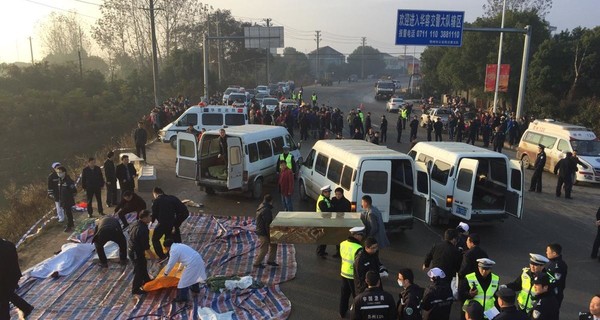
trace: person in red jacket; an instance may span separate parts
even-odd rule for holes
[[[294,174],[292,170],[288,168],[287,164],[285,160],[279,160],[280,171],[278,184],[281,196],[282,203],[285,211],[293,211],[292,199],[292,195],[294,190]]]

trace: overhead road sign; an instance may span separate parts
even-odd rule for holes
[[[255,26],[251,27],[244,27],[245,48],[257,48],[261,49],[280,48],[284,48],[284,31],[283,27],[266,27]]]
[[[446,46],[460,47],[462,44],[462,37],[464,21],[464,11],[448,11],[426,10],[406,10],[400,9],[397,14],[396,37],[396,45]]]

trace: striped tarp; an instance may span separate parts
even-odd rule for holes
[[[211,292],[205,287],[188,305],[171,303],[176,294],[176,289],[163,290],[140,296],[131,296],[131,283],[133,279],[133,268],[131,264],[124,266],[111,262],[108,269],[101,269],[90,259],[68,277],[41,279],[30,278],[23,281],[18,293],[36,308],[29,319],[121,319],[138,318],[157,319],[161,317],[180,319],[197,319],[198,308],[209,307],[218,312],[234,311],[233,319],[286,319],[291,311],[291,304],[280,289],[278,284],[293,279],[296,272],[295,250],[293,245],[278,245],[277,261],[281,266],[276,268],[252,269],[252,260],[257,252],[257,237],[254,233],[254,223],[251,217],[218,217],[199,215],[192,215],[182,226],[182,241],[201,252],[206,263],[208,276],[225,275],[252,276],[265,284],[264,288],[231,291],[219,293]],[[159,266],[152,260],[149,265],[151,275],[156,275]]]

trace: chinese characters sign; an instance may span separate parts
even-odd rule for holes
[[[396,34],[396,45],[413,45],[436,46],[454,46],[458,47],[462,45],[462,36],[464,21],[464,12],[456,11],[435,11],[413,10],[398,10]]]

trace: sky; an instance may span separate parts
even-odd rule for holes
[[[263,18],[272,18],[272,26],[284,26],[285,47],[291,46],[306,54],[316,48],[315,31],[321,30],[321,46],[329,46],[344,54],[350,54],[361,42],[361,37],[366,37],[366,44],[396,56],[405,53],[405,47],[394,45],[395,37],[396,13],[398,9],[447,10],[465,12],[465,21],[470,22],[483,15],[483,6],[486,0],[353,0],[304,0],[300,1],[282,0],[205,0],[204,3],[220,9],[228,9],[236,19],[264,24]],[[42,23],[51,12],[65,13],[72,10],[78,12],[85,27],[90,28],[100,16],[99,5],[103,0],[3,0],[3,10],[0,10],[0,62],[31,61],[29,36],[31,39],[34,61],[40,61],[45,55],[39,35]],[[598,25],[598,0],[554,0],[552,8],[546,19],[559,30],[572,29],[578,26],[592,28]],[[408,46],[405,54],[420,54],[425,48]],[[91,54],[102,55],[97,46]]]

